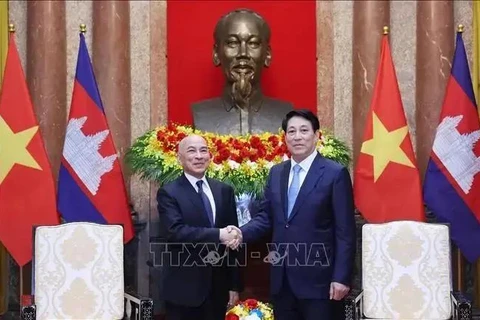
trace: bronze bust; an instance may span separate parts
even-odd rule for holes
[[[263,67],[269,67],[272,58],[270,44],[270,28],[266,21],[256,12],[246,9],[240,9],[228,13],[219,20],[215,28],[214,33],[213,62],[215,66],[221,66],[226,80],[222,96],[194,103],[191,107],[194,121],[194,127],[201,130],[213,132],[220,134],[240,134],[269,132],[278,133],[281,126],[281,122],[286,113],[293,109],[292,104],[264,96],[261,91],[260,80]]]

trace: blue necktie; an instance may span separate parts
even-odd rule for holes
[[[299,192],[300,184],[299,177],[299,173],[302,168],[297,164],[293,167],[293,178],[290,187],[288,191],[288,217],[290,217],[290,215],[294,206],[297,197]]]
[[[208,216],[208,218],[212,226],[214,225],[213,216],[213,212],[212,207],[210,201],[207,196],[204,192],[202,186],[203,186],[203,182],[204,181],[200,180],[198,182],[197,180],[198,193],[201,197],[202,201]]]

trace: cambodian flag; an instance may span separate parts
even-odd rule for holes
[[[426,174],[424,186],[424,198],[427,205],[436,216],[439,222],[446,222],[450,224],[451,237],[469,262],[475,262],[480,256],[480,142],[480,125],[472,85],[467,58],[461,32],[458,32],[456,40],[456,46],[451,73],[447,86],[446,93]]]
[[[66,222],[85,221],[106,224],[121,224],[124,228],[124,242],[131,240],[134,234],[124,181],[119,161],[105,115],[85,40],[84,35],[80,33],[80,41],[75,80],[59,176],[58,197],[58,209]]]

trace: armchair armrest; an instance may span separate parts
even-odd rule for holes
[[[150,298],[142,297],[138,295],[133,293],[129,293],[125,292],[124,294],[125,304],[125,315],[124,319],[145,320],[152,320],[154,311],[153,306],[153,300]]]
[[[362,301],[363,297],[363,290],[351,290],[349,294],[345,297],[345,320],[353,320],[362,319],[363,313],[362,307],[363,305]]]
[[[141,297],[135,294],[128,293],[124,293],[125,305],[125,314],[124,319],[145,320],[153,320],[153,299]],[[33,303],[33,299],[31,299],[27,302],[22,303],[21,310],[21,320],[36,320],[36,307]]]
[[[453,292],[452,290],[451,294],[451,298],[453,310],[453,319],[466,320],[471,320],[472,318],[472,304],[470,300],[463,295],[463,293],[459,292]]]

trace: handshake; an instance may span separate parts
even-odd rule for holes
[[[230,248],[236,251],[241,244],[243,238],[241,230],[237,227],[232,225],[227,226],[227,227],[220,229],[220,242]]]

